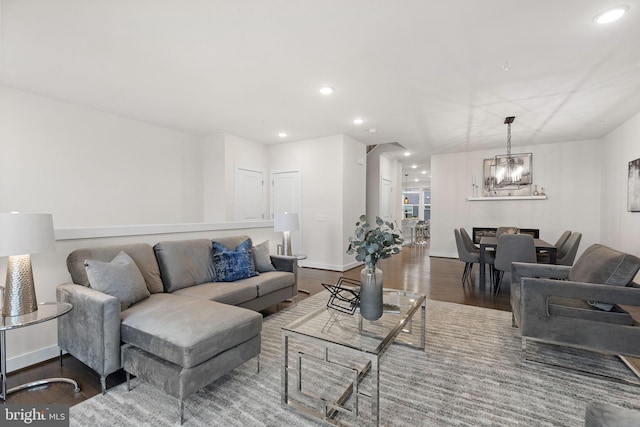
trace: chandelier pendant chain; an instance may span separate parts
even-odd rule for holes
[[[507,145],[507,160],[509,164],[511,160],[511,124],[510,122],[506,125],[508,125]]]

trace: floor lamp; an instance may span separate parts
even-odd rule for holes
[[[16,213],[0,213],[0,256],[8,256],[8,263],[2,310],[2,316],[18,316],[34,312],[38,310],[31,263],[30,254],[51,251],[55,249],[55,240],[52,217],[50,214],[26,214],[14,212]]]
[[[276,213],[274,216],[274,231],[279,232],[283,232],[283,255],[292,256],[290,232],[299,230],[299,222],[297,213],[289,213],[285,212],[283,213]]]

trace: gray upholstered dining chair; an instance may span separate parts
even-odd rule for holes
[[[462,277],[462,286],[468,280],[471,284],[471,274],[474,263],[479,263],[479,250],[474,251],[469,248],[465,243],[461,233],[461,230],[456,228],[454,232],[459,259],[465,263],[465,265]],[[492,254],[487,253],[485,256],[485,260],[490,266],[490,271],[492,277],[493,275],[493,266],[494,258]]]
[[[570,230],[566,230],[558,239],[554,245],[557,250],[557,258],[559,258],[560,248],[565,244],[572,232]],[[550,254],[546,251],[537,253],[537,263],[550,263]]]
[[[569,237],[565,243],[558,249],[556,265],[566,265],[570,266],[574,263],[580,242],[582,236],[580,232],[573,232]]]
[[[479,253],[479,248],[474,244],[473,240],[466,230],[466,229],[462,227],[458,230],[460,230],[461,236],[467,248],[470,252],[474,252]]]
[[[498,239],[498,243],[496,251],[494,266],[495,271],[493,275],[495,292],[496,297],[498,294],[503,277],[505,271],[511,272],[511,266],[512,262],[516,262],[537,263],[536,253],[534,240],[532,236],[527,234],[512,234],[504,233]]]
[[[569,230],[564,231],[562,234],[556,242],[555,244],[556,248],[560,248],[561,247],[565,244],[572,232]]]
[[[496,231],[496,237],[498,237],[498,238],[503,234],[517,234],[518,232],[518,227],[498,227]]]

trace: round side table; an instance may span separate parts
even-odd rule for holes
[[[76,381],[66,378],[49,378],[35,381],[20,385],[7,390],[6,346],[6,332],[9,330],[30,326],[52,320],[65,314],[71,310],[73,306],[69,303],[55,302],[47,302],[38,304],[38,309],[32,313],[16,316],[0,316],[0,366],[2,385],[1,399],[6,401],[8,394],[23,390],[32,387],[55,382],[61,382],[68,383],[74,386],[74,392],[79,392],[80,389]]]
[[[292,256],[296,258],[298,261],[302,260],[307,259],[307,255],[301,254],[293,254]],[[298,292],[300,292],[310,295],[310,291],[303,289],[298,288]]]

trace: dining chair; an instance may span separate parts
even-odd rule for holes
[[[473,252],[465,243],[460,230],[456,228],[454,232],[455,239],[458,252],[459,260],[465,262],[465,265],[462,277],[462,286],[467,280],[471,285],[471,275],[474,262],[475,263],[479,263],[480,259],[479,250]],[[485,262],[489,264],[491,277],[493,277],[493,268],[494,258],[492,254],[485,254]]]
[[[567,240],[572,233],[570,230],[566,230],[559,238],[556,242],[554,246],[556,247],[557,253],[557,260],[560,256],[560,250]],[[537,263],[550,263],[550,256],[548,251],[542,251],[537,253]]]
[[[562,246],[558,251],[556,262],[557,265],[562,265],[569,266],[573,265],[581,239],[582,234],[579,232],[573,232]]]
[[[517,234],[518,232],[518,227],[498,227],[496,231],[496,237],[498,237],[498,238],[503,234]]]
[[[463,240],[467,248],[470,252],[475,252],[479,253],[479,248],[475,244],[465,228],[462,227],[459,229]]]
[[[499,236],[494,263],[494,270],[493,279],[495,291],[494,297],[498,295],[500,287],[505,271],[511,272],[511,262],[516,262],[537,263],[536,253],[534,240],[532,236],[528,234],[510,234],[506,233]]]
[[[426,243],[427,237],[425,221],[421,220],[419,220],[416,224],[415,229],[416,243],[421,244]]]

